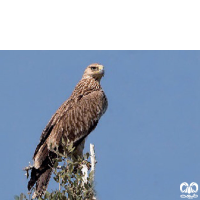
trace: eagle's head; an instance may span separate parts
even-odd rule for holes
[[[94,78],[96,80],[100,81],[102,77],[103,75],[104,77],[104,66],[97,63],[92,63],[94,64],[90,64],[85,70],[83,77],[86,78],[89,76],[90,77]]]

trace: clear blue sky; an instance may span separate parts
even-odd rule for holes
[[[95,61],[104,65],[106,73],[102,81],[102,86],[107,95],[109,102],[109,107],[96,129],[87,139],[86,152],[89,148],[89,143],[95,144],[98,163],[96,170],[96,189],[100,200],[120,200],[124,199],[151,200],[175,200],[180,199],[180,192],[179,187],[182,182],[196,182],[200,185],[200,161],[199,157],[200,147],[200,57],[200,51],[0,51],[0,90],[1,94],[0,103],[1,109],[0,122],[0,132],[1,136],[0,145],[1,152],[0,193],[2,200],[12,200],[13,196],[22,192],[26,193],[27,181],[22,168],[26,166],[31,159],[43,129],[56,110],[70,95],[76,84],[80,79],[86,66]],[[50,190],[55,187],[51,179]]]

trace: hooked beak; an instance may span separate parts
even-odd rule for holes
[[[102,74],[103,77],[105,72],[104,70],[104,66],[103,65],[99,65],[99,73]]]

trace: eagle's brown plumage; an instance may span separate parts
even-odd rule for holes
[[[61,143],[62,139],[71,141],[76,149],[75,151],[77,155],[82,155],[85,139],[89,134],[93,130],[94,130],[100,118],[105,112],[108,104],[107,99],[101,87],[100,82],[101,79],[104,74],[103,66],[95,63],[88,66],[85,71],[82,78],[76,86],[72,94],[68,100],[63,103],[53,116],[42,133],[39,144],[38,144],[33,157],[34,161],[34,167],[31,173],[31,178],[28,184],[28,189],[30,190],[36,182],[36,190],[34,194],[33,198],[43,195],[46,190],[52,172],[51,167],[52,167],[52,163],[51,159],[56,157],[56,154],[50,151],[50,145],[52,149],[53,148],[59,146]]]

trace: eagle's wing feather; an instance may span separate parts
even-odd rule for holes
[[[60,118],[62,114],[62,111],[67,110],[66,108],[69,103],[69,100],[68,100],[64,102],[52,117],[46,126],[41,135],[39,144],[37,145],[33,158],[34,159],[38,151],[43,144],[44,144],[46,140],[49,136],[56,123],[57,123]]]
[[[107,101],[103,91],[101,90],[99,91],[94,91],[81,96],[72,101],[64,103],[58,110],[55,115],[54,115],[45,129],[41,137],[40,143],[37,148],[34,156],[35,164],[36,168],[40,167],[48,154],[48,151],[50,146],[53,148],[60,145],[61,138],[63,137],[63,139],[73,141],[74,145],[78,144],[87,137],[87,136],[96,126],[100,118],[105,111],[107,106]]]

